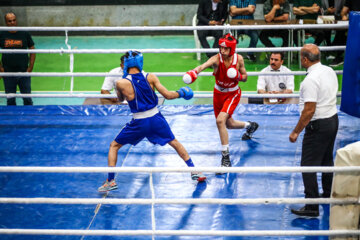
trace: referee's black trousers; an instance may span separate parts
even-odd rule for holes
[[[306,126],[302,147],[301,166],[333,166],[333,152],[334,144],[339,124],[338,115],[336,114],[329,118],[312,121]],[[319,198],[319,193],[316,173],[303,173],[302,175],[304,187],[305,198]],[[333,173],[322,173],[322,187],[324,196],[330,196],[332,183]],[[319,205],[310,205],[306,207],[317,209]]]

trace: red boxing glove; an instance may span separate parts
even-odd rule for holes
[[[184,83],[189,84],[193,83],[197,78],[197,72],[196,70],[192,70],[187,72],[186,73],[183,77],[183,79]]]

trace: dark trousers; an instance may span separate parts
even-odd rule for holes
[[[289,40],[288,42],[289,36],[289,31],[287,30],[270,30],[272,31],[267,30],[263,30],[262,32],[261,30],[260,36],[259,36],[262,43],[267,47],[275,47],[275,46],[269,38],[272,37],[281,37],[283,41],[282,43],[282,47],[288,47],[289,45]]]
[[[323,30],[311,29],[307,29],[309,30],[305,30],[305,34],[307,33],[311,34],[314,39],[315,37],[315,41],[314,44],[317,44],[315,45],[320,46],[323,41],[325,37],[325,32]],[[295,45],[298,45],[298,36],[297,32],[300,30],[295,30],[294,33],[293,37]]]
[[[213,44],[213,48],[219,48],[219,40],[222,36],[223,34],[222,30],[199,30],[198,33],[198,37],[202,48],[210,48],[210,46],[207,40],[206,41],[206,37],[211,36],[213,36],[215,39]],[[206,54],[209,58],[218,53],[206,53]]]
[[[332,45],[335,46],[341,46],[346,45],[347,39],[347,30],[337,30],[335,34],[334,41],[333,39]],[[342,58],[343,51],[337,51],[336,57],[338,58]]]
[[[306,126],[302,147],[301,166],[333,166],[333,152],[334,144],[339,124],[338,115],[336,114],[329,118],[312,121]],[[302,175],[305,191],[305,198],[319,198],[319,193],[317,179],[317,173],[303,173]],[[322,173],[322,186],[324,195],[330,196],[332,184],[333,173]],[[318,209],[318,205],[309,205],[306,207],[313,209]]]
[[[242,34],[248,35],[250,38],[249,48],[256,48],[258,40],[259,37],[258,32],[257,30],[238,30],[237,32],[238,36]],[[250,55],[251,55],[255,54],[252,52],[247,53]]]
[[[31,92],[31,78],[29,77],[3,77],[4,83],[5,93],[16,93],[17,87],[18,85],[21,93],[26,94],[30,94]],[[31,98],[23,98],[23,101],[24,105],[33,105],[33,102]],[[7,101],[7,105],[16,105],[16,99],[14,98],[8,98]]]

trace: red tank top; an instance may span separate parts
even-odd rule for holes
[[[236,53],[233,55],[233,59],[231,64],[228,69],[227,67],[226,67],[223,59],[221,54],[219,52],[219,65],[217,71],[212,74],[215,76],[216,82],[217,85],[222,88],[231,88],[236,86],[237,84],[238,86],[238,81],[227,77],[227,70],[231,67],[237,68],[236,67],[236,66],[238,62],[238,56]]]

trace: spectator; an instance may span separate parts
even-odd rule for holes
[[[336,74],[332,68],[322,65],[320,61],[321,57],[319,48],[313,44],[306,44],[301,50],[301,63],[303,67],[307,69],[307,75],[301,84],[300,89],[299,109],[301,114],[297,124],[289,136],[290,142],[295,142],[305,127],[305,132],[302,143],[301,166],[313,167],[316,166],[333,166],[333,149],[339,123],[336,104],[336,96],[338,89],[338,80]],[[319,193],[317,179],[317,173],[302,173],[304,188],[305,198],[319,198]],[[311,217],[315,217],[319,216],[319,204],[307,204],[299,209],[291,209],[292,213],[300,216]],[[322,175],[322,185],[323,193],[321,197],[330,198],[333,174],[324,172]]]
[[[294,75],[263,75],[258,77],[257,88],[257,92],[261,94],[269,93],[270,94],[278,94],[285,93],[283,94],[293,93],[294,89]],[[261,72],[278,72],[282,73],[287,72],[292,72],[288,68],[282,65],[283,64],[284,54],[281,52],[273,52],[270,56],[270,65],[263,69]],[[282,98],[278,99],[276,97],[272,99],[265,99],[265,103],[271,103],[275,104],[280,103],[287,103],[286,99]]]
[[[33,70],[35,59],[35,53],[27,54],[14,54],[2,53],[2,64],[0,64],[0,72],[32,72]],[[35,49],[33,40],[31,36],[28,32],[22,31],[4,31],[0,33],[0,47],[4,49]],[[3,77],[5,93],[16,93],[17,87],[18,86],[22,94],[31,94],[31,77],[22,77],[16,76],[14,77]],[[17,27],[17,22],[16,15],[11,12],[5,14],[5,22],[8,27]],[[16,98],[7,98],[7,105],[16,105]],[[31,98],[23,98],[24,105],[33,105],[33,102]]]
[[[334,0],[322,0],[321,3],[321,14],[323,15],[330,16],[334,16],[334,20],[335,18],[336,10],[334,2]],[[332,30],[324,30],[324,39],[326,43],[327,46],[331,46],[331,38]],[[330,52],[326,52],[330,55],[332,53]],[[324,23],[326,23],[325,21]]]
[[[228,17],[228,0],[200,0],[197,13],[198,23],[199,26],[208,26],[223,25]],[[205,48],[211,48],[206,38],[208,36],[213,36],[215,39],[213,44],[213,48],[219,48],[218,42],[220,38],[223,34],[223,30],[198,30],[198,37],[202,47]],[[217,53],[206,53],[208,59]]]
[[[286,21],[289,19],[290,7],[288,0],[266,0],[263,6],[263,10],[264,16],[266,22]],[[273,29],[275,30],[262,30],[260,34],[260,39],[263,44],[267,47],[275,47],[275,45],[271,42],[270,37],[281,37],[283,41],[282,42],[282,47],[288,47],[289,45],[289,31],[287,30]]]
[[[256,7],[256,0],[230,0],[230,16],[234,19],[254,19],[254,14]],[[237,33],[238,35],[243,34],[248,35],[250,38],[250,42],[249,47],[252,48],[256,48],[256,47],[258,40],[258,32],[255,30],[238,30]],[[250,61],[254,62],[256,61],[256,57],[253,52],[248,52],[247,57]]]
[[[360,1],[356,0],[345,0],[344,6],[342,7],[341,14],[341,20],[346,21],[348,21],[348,15],[350,11],[360,11]],[[336,33],[334,40],[332,44],[336,46],[346,45],[347,35],[347,30],[337,30]],[[340,65],[344,63],[343,52],[339,51],[336,55],[335,59],[333,61],[330,65],[330,66],[335,67]]]
[[[312,20],[316,21],[318,17],[320,10],[321,3],[320,0],[294,0],[293,5],[293,12],[295,16],[296,14],[296,19],[311,20]],[[324,39],[324,31],[322,30],[313,29],[304,30],[306,34],[311,34],[312,36],[315,40],[315,45],[320,46],[322,42]],[[297,46],[298,43],[298,34],[297,36],[298,31],[294,31],[294,41]]]
[[[101,94],[111,94],[111,90],[116,89],[116,84],[117,80],[122,79],[124,64],[124,59],[125,55],[122,55],[120,59],[121,62],[119,67],[113,69],[108,73],[115,74],[121,74],[121,76],[117,76],[115,77],[109,76],[105,77],[103,84],[101,88]],[[100,100],[102,104],[121,104],[121,102],[117,99],[119,98],[101,98]]]

